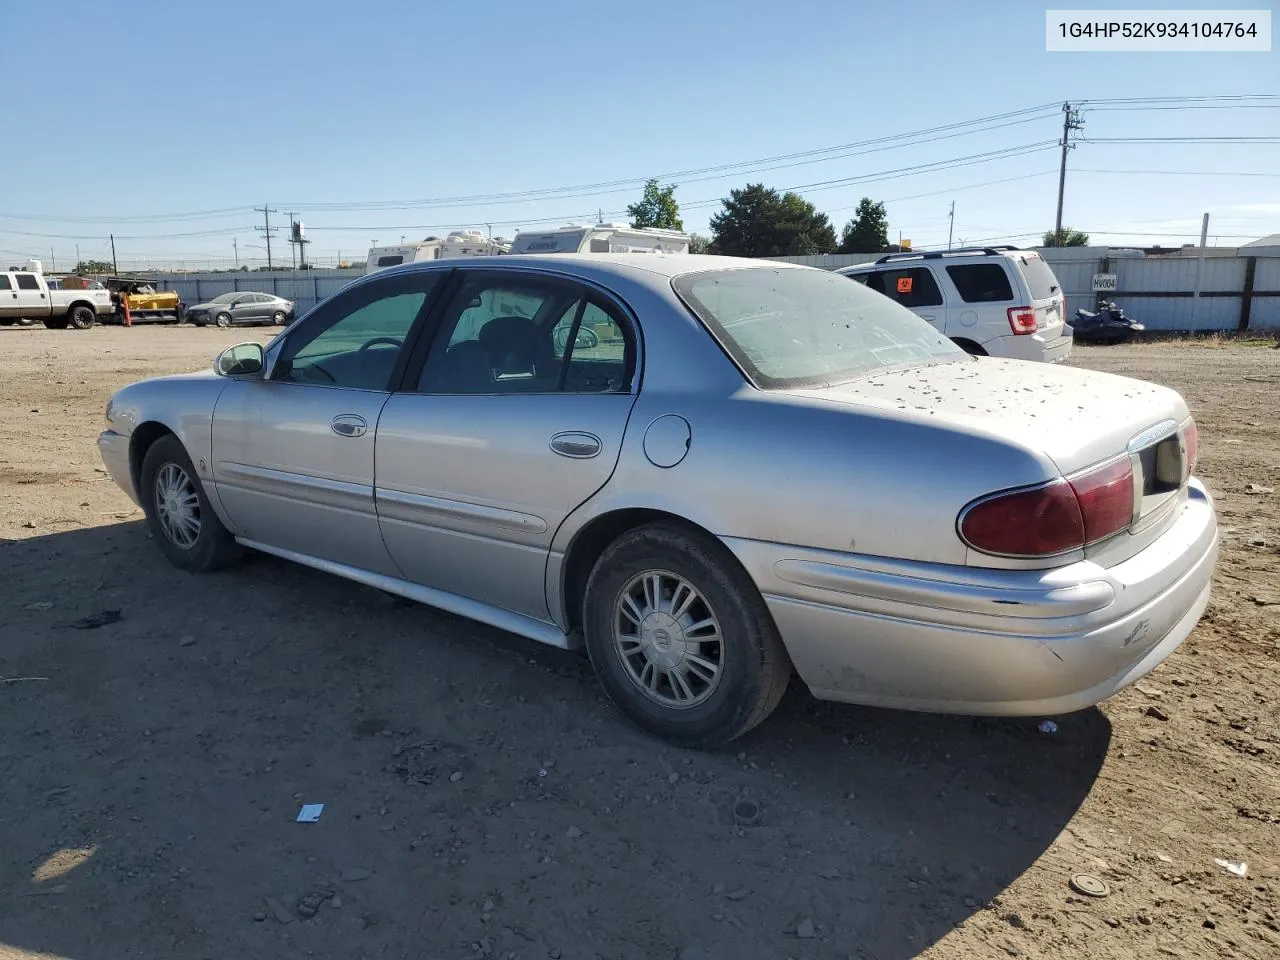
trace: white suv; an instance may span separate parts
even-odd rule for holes
[[[870,287],[912,310],[971,354],[1059,363],[1071,355],[1073,340],[1071,328],[1065,323],[1065,296],[1053,271],[1038,253],[1009,246],[1000,246],[929,252],[888,254],[871,263],[854,265],[836,271]]]

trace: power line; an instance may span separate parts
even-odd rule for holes
[[[1162,137],[1120,137],[1082,138],[1082,142],[1091,143],[1183,143],[1224,144],[1228,143],[1269,144],[1280,143],[1280,137],[1268,136],[1255,137],[1245,136],[1166,136]]]

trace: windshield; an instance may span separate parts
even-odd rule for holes
[[[964,352],[910,311],[844,276],[820,270],[754,267],[703,272],[674,278],[674,289],[716,337],[755,385],[764,389],[784,389],[837,383],[898,364],[965,357]]]
[[[217,296],[210,302],[215,303],[230,303],[236,299],[239,295],[237,292],[232,292]]]

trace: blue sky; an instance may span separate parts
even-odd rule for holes
[[[106,259],[113,231],[121,264],[231,262],[233,237],[243,262],[264,257],[254,205],[301,212],[317,262],[363,257],[369,245],[491,223],[494,234],[587,217],[598,209],[617,220],[640,186],[592,188],[545,199],[429,204],[421,201],[630,180],[848,144],[1046,105],[1046,110],[994,122],[979,132],[835,158],[759,172],[743,170],[677,178],[687,227],[705,232],[717,198],[754,180],[784,189],[936,163],[935,169],[887,180],[800,189],[840,228],[863,194],[888,201],[890,228],[920,245],[946,243],[949,204],[955,200],[955,239],[1024,242],[1053,224],[1062,100],[1280,93],[1280,53],[1046,53],[1044,31],[1046,3],[1000,1],[887,3],[648,0],[639,3],[535,2],[224,2],[219,5],[128,0],[112,5],[50,1],[6,4],[0,82],[11,107],[0,158],[0,261],[36,255],[68,266],[76,255]],[[1085,142],[1071,152],[1064,220],[1112,243],[1195,240],[1203,211],[1223,246],[1280,230],[1280,144],[1133,144]],[[1280,136],[1280,101],[1265,109],[1119,110],[1086,105],[1084,137]],[[1013,156],[955,162],[1003,149]],[[1239,8],[1202,0],[1190,8]],[[281,232],[275,254],[289,257]]]

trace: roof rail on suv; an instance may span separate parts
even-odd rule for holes
[[[892,253],[877,259],[874,263],[881,264],[910,259],[938,259],[949,256],[962,255],[977,253],[988,255],[997,255],[1002,251],[1016,250],[1021,249],[1013,245],[996,245],[994,246],[956,248],[943,251],[928,251]]]

